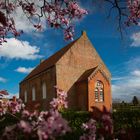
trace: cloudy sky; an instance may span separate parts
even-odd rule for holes
[[[81,30],[86,30],[89,38],[111,72],[112,74],[112,91],[113,99],[119,99],[127,101],[131,101],[134,95],[140,98],[140,32],[139,27],[126,28],[127,33],[124,33],[123,38],[120,37],[120,34],[117,30],[117,20],[111,18],[107,20],[105,9],[101,10],[90,6],[90,9],[85,3],[86,8],[88,8],[89,14],[80,21],[75,21],[76,26],[75,31],[75,39],[81,35]],[[69,43],[63,39],[63,35],[62,31],[58,30],[51,29],[46,26],[44,20],[42,23],[44,27],[44,31],[41,33],[34,31],[34,29],[26,19],[19,9],[15,16],[16,24],[18,29],[23,29],[24,33],[21,37],[17,39],[13,38],[7,38],[7,43],[4,43],[3,46],[0,46],[0,89],[6,89],[12,94],[18,94],[19,90],[19,83],[34,67],[40,63],[40,59],[46,59],[57,51],[64,46]]]

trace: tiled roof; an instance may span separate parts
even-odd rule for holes
[[[22,82],[35,76],[46,70],[55,65],[58,60],[72,47],[70,46],[74,46],[73,45],[78,39],[74,41],[69,44],[65,47],[60,50],[53,55],[51,56],[47,59],[42,62],[34,69],[33,68],[33,72],[32,70],[31,73],[25,77],[25,78]]]
[[[99,67],[97,66],[95,67],[85,71],[77,81],[78,82],[86,80],[88,80],[88,77]]]
[[[92,76],[93,74],[97,74],[95,73],[99,70],[109,83],[110,79],[106,74],[104,71],[103,72],[101,68],[100,70],[100,65],[99,65],[95,67],[85,71],[77,81],[77,83],[82,81],[89,80],[88,77],[89,79],[91,75]]]

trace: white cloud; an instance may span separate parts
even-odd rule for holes
[[[114,81],[123,80],[127,78],[125,77],[112,77],[112,79],[110,80]]]
[[[136,47],[140,47],[140,32],[139,32],[132,34],[131,38],[132,40],[131,46]]]
[[[129,70],[131,72],[135,70],[140,69],[140,57],[131,57],[133,58],[129,58],[131,59],[125,63],[125,69]]]
[[[27,73],[27,74],[31,72],[34,68],[29,67],[29,68],[22,67],[18,67],[15,71],[19,72],[20,73]]]
[[[0,46],[0,57],[4,57],[12,59],[14,58],[16,59],[20,59],[33,60],[39,58],[40,58],[42,57],[38,54],[40,50],[37,46],[35,46],[29,45],[31,44],[27,41],[21,41],[17,39],[13,38],[7,38],[7,40],[6,38],[7,42],[2,44],[2,46]]]
[[[115,76],[118,75],[118,77],[113,77],[112,84],[112,94],[113,99],[119,99],[127,101],[132,101],[133,96],[137,96],[140,100],[140,57],[135,57],[131,58],[129,59],[131,60],[124,62],[121,66],[119,65],[114,68],[117,70],[117,73],[115,73]]]
[[[24,13],[21,8],[22,7],[18,7],[13,15],[13,17],[15,21],[15,25],[17,30],[23,30],[23,32],[27,33],[31,33],[36,30],[33,25],[34,24],[36,24],[37,21],[38,20],[35,20],[36,22],[32,21],[29,21],[29,20]],[[42,17],[41,22],[42,27],[45,31],[46,27],[46,22],[45,18],[43,18]],[[40,8],[37,8],[38,14],[40,12],[39,9]]]
[[[140,70],[134,70],[132,73],[132,75],[136,76],[140,76]]]
[[[8,80],[2,77],[0,77],[0,82],[4,83]]]
[[[117,82],[112,85],[112,92],[114,100],[116,98],[122,99],[120,100],[131,101],[134,95],[135,96],[136,96],[140,98],[140,77],[136,76],[133,75],[133,72],[130,73],[132,74],[126,77],[122,77],[121,79],[123,80],[118,80]]]
[[[22,30],[27,33],[32,32],[34,29],[35,31],[35,29],[31,23],[31,21],[30,23],[26,16],[23,12],[21,8],[17,8],[16,12],[14,13],[13,17],[15,21],[15,25],[17,30]]]
[[[11,99],[14,97],[12,96],[16,96],[16,98],[19,98],[19,93],[9,93],[9,95],[3,97],[5,97]]]
[[[118,98],[125,101],[132,101],[133,96],[138,96],[136,97],[140,98],[140,86],[138,86],[134,84],[130,85],[132,86],[125,84],[124,85],[123,84],[119,85],[112,85],[112,91],[114,100],[115,98],[119,99]]]

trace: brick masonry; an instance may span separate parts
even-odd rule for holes
[[[91,43],[88,38],[86,34],[86,32],[83,32],[81,37],[75,41],[71,47],[62,55],[54,65],[54,66],[41,73],[38,74],[29,79],[25,80],[23,80],[20,84],[20,96],[24,101],[24,94],[25,90],[27,90],[28,96],[27,106],[30,108],[34,108],[35,104],[39,104],[41,109],[42,108],[49,108],[49,102],[50,102],[52,98],[56,96],[55,89],[52,87],[55,85],[64,90],[68,93],[68,104],[69,108],[73,109],[82,110],[86,110],[91,111],[91,107],[93,106],[98,107],[101,111],[104,105],[108,110],[111,110],[112,106],[111,87],[110,81],[111,77],[111,75],[109,71]],[[104,102],[95,102],[95,97],[94,93],[95,83],[98,79],[99,80],[103,82],[104,86]],[[98,70],[90,80],[88,78],[84,81],[77,82],[81,75],[87,70],[96,67],[96,66],[100,66],[99,70]],[[45,82],[47,86],[47,97],[44,101],[42,98],[42,83]],[[31,90],[34,85],[36,89],[36,94],[37,100],[33,102],[32,99],[31,94]]]

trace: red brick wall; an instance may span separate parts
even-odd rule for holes
[[[56,75],[57,75],[56,79],[58,87],[68,92],[69,106],[69,107],[74,108],[77,106],[77,94],[75,88],[75,83],[79,78],[85,71],[94,67],[98,65],[101,65],[101,69],[105,72],[108,77],[110,78],[110,74],[108,70],[97,53],[88,39],[85,35],[83,35],[65,54],[65,55],[61,57],[61,58],[56,64]],[[110,96],[109,98],[111,98]]]
[[[88,93],[89,91],[88,98],[89,102],[88,106],[88,110],[91,111],[92,111],[92,108],[90,107],[94,107],[92,106],[96,107],[102,111],[103,110],[103,106],[105,106],[106,107],[108,111],[110,111],[112,107],[112,99],[111,92],[111,88],[110,84],[107,80],[102,74],[99,70],[90,81],[89,79],[88,88]],[[94,92],[95,88],[95,84],[97,81],[97,80],[101,81],[103,83],[104,87],[104,101],[102,102],[96,102],[95,99],[95,94]]]
[[[55,67],[53,67],[48,70],[47,70],[39,75],[37,75],[31,79],[25,81],[20,84],[20,97],[24,102],[24,93],[26,89],[27,91],[27,96],[28,94],[26,106],[31,110],[33,109],[35,105],[39,104],[39,108],[43,109],[42,108],[46,109],[46,108],[48,109],[49,108],[49,104],[53,97],[57,96],[55,95],[55,91],[54,87],[56,84],[56,78],[55,71]],[[47,93],[47,98],[45,99],[42,98],[42,85],[44,81],[46,83]],[[32,101],[32,88],[34,85],[36,92],[36,100],[34,101]]]
[[[80,110],[88,110],[88,85],[87,81],[84,81],[76,83],[76,88],[77,102],[77,109]]]
[[[68,92],[68,106],[71,108],[78,108],[79,105],[83,109],[85,109],[84,106],[87,106],[87,100],[86,95],[87,97],[86,90],[86,85],[84,84],[79,85],[79,89],[77,92],[75,84],[79,78],[85,71],[94,67],[98,65],[101,65],[101,69],[106,73],[107,77],[111,78],[110,77],[110,74],[108,70],[92,45],[85,34],[61,57],[61,58],[56,64],[56,66],[30,79],[25,81],[20,84],[20,96],[24,101],[24,92],[26,88],[27,90],[28,96],[28,100],[27,104],[31,109],[35,104],[39,103],[41,107],[45,108],[49,108],[49,103],[52,99],[52,98],[56,96],[55,93],[54,85],[56,85],[60,88]],[[106,92],[105,99],[105,104],[109,110],[110,107],[111,101],[111,90],[107,82],[101,74],[98,74],[95,76],[95,80],[99,78],[104,81],[105,87],[105,94]],[[94,86],[93,86],[95,81],[91,80],[89,83],[89,88],[88,86],[89,92],[90,92],[88,97],[89,101],[88,107],[90,110],[90,106],[95,104],[100,107],[101,109],[103,104],[95,103],[94,102],[94,94],[92,97],[92,91]],[[45,81],[47,85],[47,99],[45,100],[42,99],[42,85],[43,81]],[[36,90],[36,102],[33,102],[32,99],[31,91],[33,86],[35,86]],[[85,97],[85,104],[80,103],[80,99],[83,103],[83,97]],[[84,96],[83,96],[79,93],[83,92]]]

